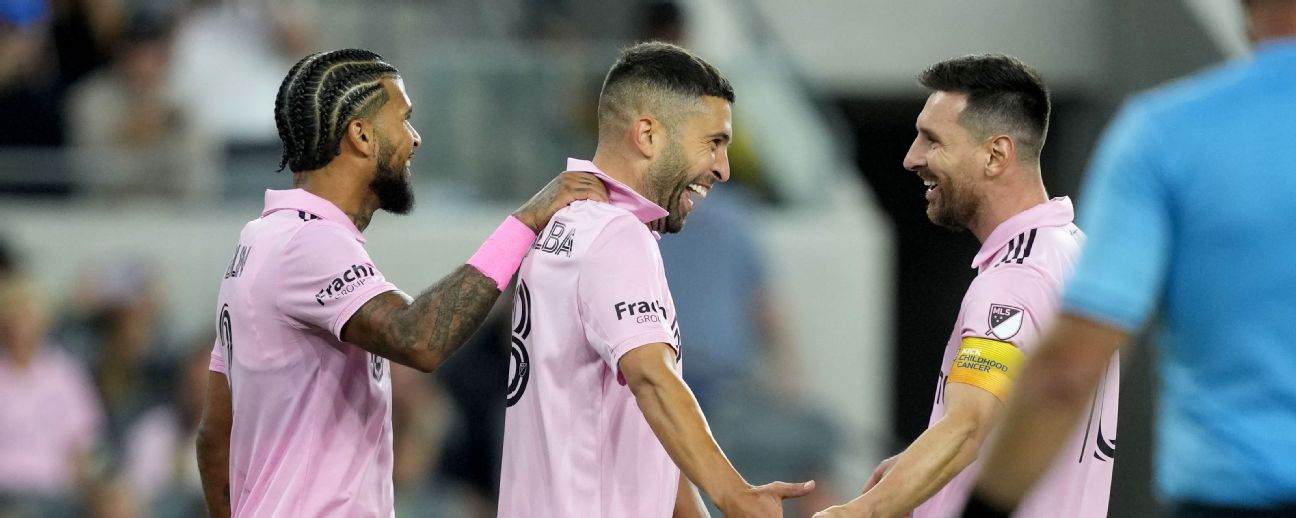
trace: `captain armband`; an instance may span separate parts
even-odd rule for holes
[[[1022,351],[1010,343],[996,340],[974,337],[966,337],[962,340],[960,348],[954,359],[947,382],[963,383],[981,388],[990,392],[1002,401],[1005,400],[1024,358]]]

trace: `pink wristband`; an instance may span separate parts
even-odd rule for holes
[[[514,216],[508,216],[467,262],[488,277],[495,280],[500,290],[504,291],[526,254],[530,249],[536,237],[536,233]]]

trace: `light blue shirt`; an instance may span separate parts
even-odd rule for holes
[[[1063,298],[1065,310],[1135,333],[1153,319],[1161,352],[1161,396],[1156,435],[1157,487],[1168,499],[1227,505],[1267,505],[1296,502],[1296,43],[1296,39],[1264,44],[1250,56],[1132,99],[1106,131],[1091,166],[1078,215],[1090,239]]]
[[[718,185],[695,208],[682,232],[665,236],[659,244],[671,290],[678,312],[683,338],[689,345],[682,354],[684,377],[705,410],[711,410],[725,392],[756,369],[765,338],[760,331],[759,297],[766,284],[764,265],[754,231],[756,223],[753,203],[739,185]]]

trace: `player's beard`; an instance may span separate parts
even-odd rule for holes
[[[688,173],[688,163],[683,154],[682,146],[675,140],[670,140],[662,156],[650,165],[645,177],[645,193],[647,198],[654,201],[668,211],[667,216],[652,223],[654,230],[665,233],[676,233],[682,230],[687,217],[681,205],[681,198],[692,180]]]
[[[400,166],[392,166],[395,148],[385,137],[378,136],[378,163],[375,175],[369,186],[370,190],[375,194],[379,202],[379,208],[394,214],[405,215],[412,211],[415,202],[410,176],[408,161],[403,161]]]
[[[954,230],[967,230],[978,212],[981,202],[981,196],[968,182],[956,181],[949,177],[939,180],[939,191],[936,200],[928,203],[927,212],[928,217],[935,224]]]

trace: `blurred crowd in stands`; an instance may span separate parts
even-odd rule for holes
[[[230,148],[274,146],[276,137],[272,116],[247,99],[272,98],[285,69],[315,47],[311,4],[305,1],[123,0],[0,0],[0,112],[21,123],[0,127],[0,145],[6,156],[0,158],[0,194],[78,195],[82,198],[113,205],[149,198],[191,202],[211,199],[220,190],[220,162]],[[22,158],[52,148],[72,150],[65,157],[35,170],[19,171]]]

